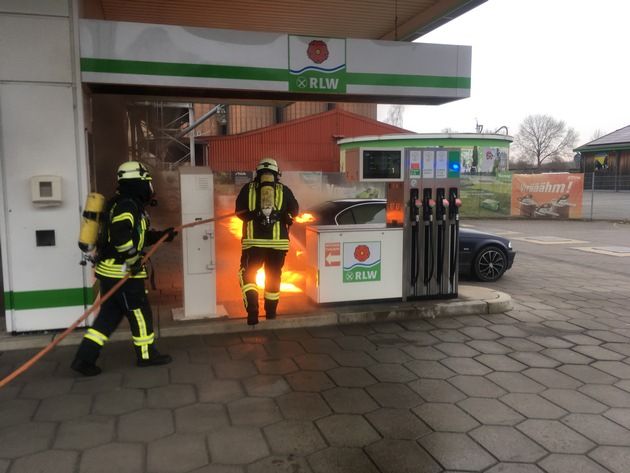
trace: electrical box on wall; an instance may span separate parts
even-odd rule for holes
[[[38,207],[57,206],[61,205],[62,201],[61,196],[61,177],[57,176],[33,176],[31,179],[31,195],[33,204]]]

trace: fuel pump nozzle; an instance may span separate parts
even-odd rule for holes
[[[436,205],[435,201],[432,197],[432,189],[426,187],[423,192],[423,199],[422,203],[423,213],[423,220],[426,222],[433,220],[433,209],[435,209]]]
[[[450,203],[449,210],[449,216],[450,224],[452,229],[451,233],[450,250],[450,267],[449,282],[452,290],[455,283],[455,277],[457,269],[458,261],[459,233],[459,208],[462,204],[461,200],[457,197],[458,192],[458,188],[452,187],[449,190],[449,199]]]
[[[449,188],[449,219],[454,220],[452,219],[459,220],[459,208],[462,204],[461,199],[457,197],[457,188]]]
[[[421,203],[419,197],[419,190],[414,188],[410,189],[410,218],[412,225],[416,225],[420,219],[420,211],[419,211]]]
[[[423,209],[424,233],[424,264],[423,283],[427,292],[429,283],[433,276],[434,268],[434,250],[433,227],[433,213],[436,206],[435,200],[432,197],[432,188],[424,188],[423,193],[422,207]]]
[[[436,207],[437,243],[437,268],[436,275],[438,282],[438,289],[440,293],[443,293],[443,282],[442,277],[444,272],[446,249],[446,217],[449,203],[446,197],[444,188],[437,188],[436,193],[437,209]]]
[[[446,214],[449,207],[449,202],[445,195],[445,188],[438,188],[436,191],[436,200],[437,204],[436,217],[439,220],[446,220]]]
[[[420,206],[419,189],[415,188],[410,189],[409,201],[410,211],[409,215],[411,226],[411,275],[410,282],[413,287],[416,283],[418,278],[419,266],[418,237],[419,231],[418,225],[420,218],[420,214],[419,210]]]

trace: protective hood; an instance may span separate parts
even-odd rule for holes
[[[118,192],[121,196],[126,196],[133,197],[139,200],[144,204],[150,203],[154,196],[154,190],[151,181],[139,179],[125,179],[119,181]]]

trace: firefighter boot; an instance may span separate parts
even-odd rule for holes
[[[137,359],[137,367],[143,367],[165,365],[171,362],[172,360],[171,356],[167,354],[162,354],[157,351],[151,344],[149,347],[149,358],[143,358],[142,351],[141,347],[135,347]]]
[[[265,299],[264,304],[266,319],[275,319],[277,315],[277,310],[278,302],[279,302],[276,298],[276,300]]]
[[[98,375],[102,372],[101,368],[100,368],[93,363],[87,362],[82,360],[76,357],[71,364],[71,369],[85,376],[94,376]]]
[[[100,346],[91,340],[84,338],[81,343],[71,364],[71,369],[85,376],[94,376],[99,375],[102,371],[95,363],[100,354]]]
[[[258,292],[253,290],[245,292],[246,298],[247,324],[253,326],[259,323],[258,315],[259,317],[258,296]]]
[[[253,326],[258,324],[259,323],[258,314],[258,310],[253,311],[255,310],[248,309],[247,322],[247,324]]]

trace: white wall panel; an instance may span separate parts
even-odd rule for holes
[[[71,39],[68,18],[58,18],[0,14],[0,30],[1,34],[0,49],[0,81],[60,82],[71,82],[72,76],[71,52],[69,46]]]
[[[24,84],[1,84],[0,89],[1,114],[0,120],[3,125],[3,167],[5,192],[9,197],[6,203],[7,232],[13,291],[25,291],[82,287],[83,277],[77,240],[79,229],[80,208],[76,166],[77,157],[75,133],[75,120],[71,86]],[[59,207],[37,208],[31,201],[30,178],[35,175],[53,175],[62,177],[62,203]],[[35,230],[55,230],[56,246],[36,247]],[[24,113],[25,110],[37,110],[37,113]]]
[[[19,13],[28,14],[69,16],[69,0],[0,0],[0,12]]]

